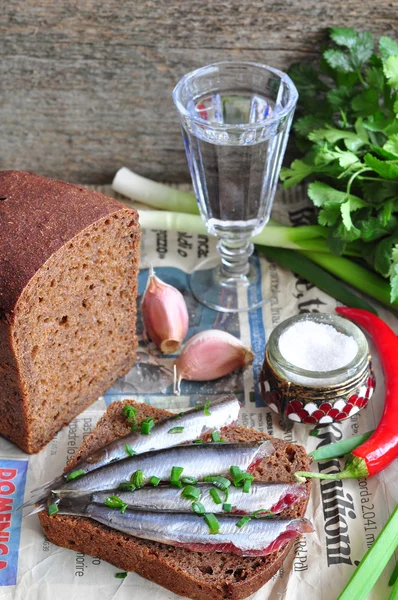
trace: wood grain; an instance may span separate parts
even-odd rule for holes
[[[350,26],[396,37],[397,1],[343,0],[328,1],[304,0],[121,0],[9,0],[3,2],[0,18],[0,86],[1,168],[25,169],[75,182],[108,183],[122,164],[152,178],[183,182],[189,177],[176,113],[171,98],[172,87],[185,72],[213,61],[224,59],[243,59],[264,62],[283,68],[298,59],[315,58],[327,26]]]

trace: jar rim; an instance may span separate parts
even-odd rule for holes
[[[290,372],[299,376],[317,380],[328,379],[341,375],[345,372],[349,372],[358,368],[365,359],[367,359],[369,352],[368,342],[364,334],[360,328],[349,320],[334,314],[324,313],[304,313],[289,318],[277,325],[270,335],[268,342],[268,349],[270,360],[285,371]],[[279,340],[282,334],[295,323],[306,321],[330,325],[340,332],[351,337],[356,341],[358,348],[356,355],[351,361],[343,366],[336,369],[325,371],[314,371],[301,368],[285,359],[281,353],[279,347]]]

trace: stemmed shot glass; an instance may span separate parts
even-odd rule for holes
[[[260,306],[267,298],[258,294],[259,269],[255,267],[252,255],[254,247],[251,238],[262,230],[269,218],[298,94],[292,80],[283,72],[265,65],[248,62],[219,62],[188,73],[179,81],[173,92],[173,99],[179,113],[187,158],[199,210],[209,233],[217,236],[219,257],[211,258],[199,263],[190,278],[191,291],[199,301],[214,309],[225,312],[249,311]]]

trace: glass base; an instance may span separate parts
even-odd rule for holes
[[[263,298],[261,286],[261,275],[259,271],[258,259],[252,257],[248,259],[250,267],[247,275],[242,275],[238,278],[226,277],[221,270],[221,260],[216,256],[205,260],[198,264],[196,268],[190,276],[190,285],[192,293],[197,300],[208,307],[221,312],[230,313],[245,312],[257,309],[271,298]]]

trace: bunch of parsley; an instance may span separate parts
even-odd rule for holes
[[[391,281],[391,302],[398,298],[398,43],[387,37],[381,37],[375,53],[373,36],[366,32],[358,32],[348,28],[331,28],[328,45],[323,51],[319,69],[306,64],[294,64],[289,72],[298,89],[300,97],[294,127],[298,148],[305,156],[294,161],[289,168],[282,169],[281,176],[285,189],[294,186],[309,179],[308,196],[318,209],[318,223],[328,229],[327,240],[331,253],[358,255],[375,270]]]

